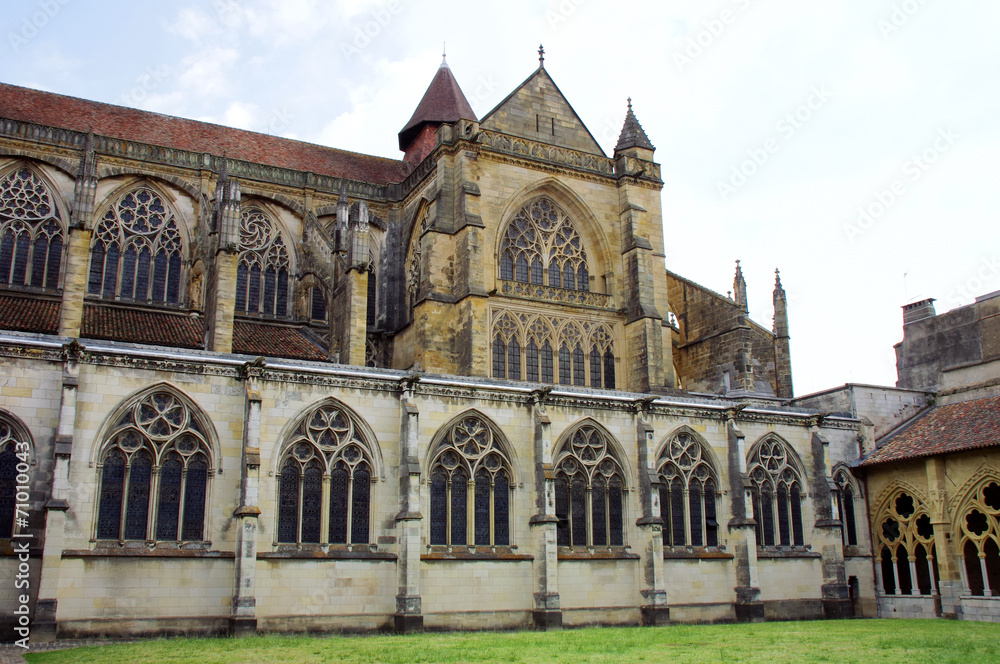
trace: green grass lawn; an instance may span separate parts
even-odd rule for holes
[[[548,664],[566,662],[676,664],[702,662],[748,663],[823,662],[849,663],[908,662],[979,664],[1000,661],[1000,625],[942,620],[855,620],[722,625],[679,625],[656,628],[595,628],[542,632],[427,633],[411,635],[334,636],[266,636],[243,638],[169,639],[26,655],[30,664],[137,664],[141,663],[242,664],[311,664],[323,662],[406,664],[435,663],[498,663]]]

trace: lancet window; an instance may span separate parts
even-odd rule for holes
[[[372,446],[354,415],[338,404],[326,402],[314,408],[302,418],[288,441],[279,462],[277,544],[368,544],[371,540],[371,504],[372,484],[375,480]]]
[[[506,228],[500,248],[500,279],[573,290],[589,291],[590,278],[586,252],[582,239],[569,218],[557,204],[547,197],[538,197],[516,212]]]
[[[988,480],[981,483],[968,499],[958,522],[965,568],[966,590],[973,595],[1000,597],[1000,533],[1000,483],[996,480]]]
[[[35,173],[27,168],[20,168],[6,175],[0,182],[0,285],[23,286],[51,290],[58,288],[63,245],[62,227],[58,218],[57,210],[45,185]]]
[[[776,438],[770,437],[760,442],[752,451],[748,459],[748,473],[750,478],[754,517],[756,524],[758,546],[800,546],[804,545],[802,519],[802,479],[792,460],[794,453],[784,442]]]
[[[263,211],[254,206],[243,210],[240,227],[240,249],[237,269],[236,312],[281,317],[287,316],[289,280],[289,253],[277,228]]]
[[[557,542],[560,547],[609,547],[624,546],[624,517],[625,483],[621,464],[612,453],[608,435],[595,426],[585,424],[574,430],[554,464],[556,471],[555,491],[557,523]]]
[[[837,487],[838,496],[839,516],[842,526],[843,541],[845,546],[856,546],[858,542],[858,534],[856,516],[856,502],[857,492],[851,477],[843,468],[834,473],[833,480]]]
[[[908,595],[929,595],[937,593],[937,568],[935,560],[934,532],[926,505],[905,491],[898,491],[888,502],[876,521],[875,542],[880,564],[876,568],[880,573],[883,591],[887,594]]]
[[[186,542],[203,540],[208,486],[212,471],[212,454],[204,429],[190,407],[176,395],[168,391],[156,391],[138,399],[119,416],[107,437],[100,465],[101,483],[98,500],[97,540],[148,540]]]
[[[25,489],[18,489],[30,484],[31,454],[31,443],[25,432],[4,416],[0,414],[0,540],[11,538],[16,529],[16,518],[27,518],[26,508],[22,507],[22,513],[18,514],[17,503],[27,503],[27,499],[24,495]]]
[[[661,454],[658,469],[661,484],[659,491],[661,516],[664,522],[664,544],[668,546],[718,546],[718,526],[716,504],[718,482],[717,476],[703,443],[690,432],[683,431],[674,435]]]
[[[105,213],[97,227],[91,249],[91,263],[88,288],[89,294],[108,299],[178,304],[181,296],[182,240],[174,215],[157,193],[148,187],[141,186],[118,197]]]
[[[479,416],[469,415],[461,419],[449,428],[435,454],[430,470],[430,544],[454,546],[507,546],[511,545],[510,528],[510,506],[513,483],[510,460],[500,444],[497,432]]]

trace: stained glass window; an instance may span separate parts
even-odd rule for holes
[[[98,508],[97,539],[124,540],[199,541],[204,539],[207,487],[211,471],[211,450],[197,421],[198,414],[179,396],[167,390],[156,390],[128,401],[108,437],[102,460],[100,496]]]
[[[448,428],[435,449],[432,463],[431,492],[430,544],[461,546],[469,543],[469,534],[476,546],[510,546],[509,511],[511,469],[507,456],[494,428],[477,414],[471,414],[462,418]]]
[[[17,510],[16,494],[18,485],[25,483],[24,476],[30,474],[32,449],[30,441],[26,432],[2,415],[0,415],[0,540],[11,538],[15,530],[15,518]],[[17,481],[20,474],[21,482]]]
[[[716,473],[706,442],[691,431],[684,429],[672,435],[660,454],[658,468],[661,484],[661,514],[668,525],[664,532],[664,543],[669,546],[717,546],[715,515],[715,481]]]
[[[532,201],[517,211],[505,230],[500,249],[500,278],[541,285],[546,274],[549,287],[585,290],[589,290],[589,272],[587,266],[587,255],[581,237],[564,211],[553,201],[545,196]]]
[[[855,492],[852,480],[847,471],[842,468],[834,473],[834,482],[839,493],[839,514],[842,525],[843,540],[845,545],[854,546],[858,544],[857,526],[855,512]]]
[[[278,485],[279,496],[277,538],[278,544],[368,544],[370,540],[370,508],[373,458],[367,433],[357,416],[338,403],[328,400],[309,410],[300,418],[284,448]],[[323,505],[330,507],[327,524],[322,523]]]
[[[557,455],[554,464],[556,471],[556,513],[559,520],[557,534],[559,546],[587,547],[596,546],[604,547],[624,545],[624,486],[622,466],[612,453],[608,435],[591,424],[583,424],[573,430]]]
[[[289,254],[282,237],[275,225],[259,208],[251,207],[242,212],[240,231],[240,248],[237,273],[236,311],[240,313],[260,314],[282,317],[287,315],[289,279]]]
[[[113,202],[98,224],[91,247],[91,263],[88,290],[90,294],[108,299],[177,304],[180,299],[183,246],[181,234],[173,213],[158,194],[148,187],[142,186],[122,195]]]
[[[804,545],[801,510],[801,477],[796,465],[792,460],[794,453],[785,442],[770,434],[753,447],[748,457],[748,474],[750,478],[754,518],[757,523],[758,546],[791,545],[800,546]]]
[[[58,289],[63,243],[62,228],[56,208],[45,184],[31,169],[23,167],[9,173],[0,180],[0,285],[23,286],[52,290]]]

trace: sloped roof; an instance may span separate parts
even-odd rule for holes
[[[202,317],[170,312],[159,312],[134,309],[118,306],[85,305],[80,337],[152,345],[195,349],[204,347],[204,322]]]
[[[615,152],[626,149],[636,147],[655,150],[653,146],[635,116],[632,108],[631,99],[629,99],[627,112],[624,124],[615,148]]]
[[[936,406],[884,438],[875,450],[856,465],[863,467],[886,463],[927,457],[942,454],[995,446],[1000,446],[1000,396]]]
[[[447,64],[442,62],[411,118],[399,133],[399,148],[404,151],[426,123],[453,123],[461,119],[478,120],[475,114]]]
[[[395,183],[403,180],[409,174],[409,166],[403,161],[356,153],[275,136],[61,95],[0,83],[0,117],[14,120],[83,132],[92,131],[99,135],[195,152],[206,152],[220,156],[294,170],[379,184]]]
[[[0,294],[0,329],[43,334],[54,334],[58,333],[61,304],[57,301],[20,297],[6,294]]]
[[[321,350],[299,329],[291,327],[258,322],[236,320],[234,324],[233,337],[233,352],[241,354],[321,361],[328,361],[329,357]]]

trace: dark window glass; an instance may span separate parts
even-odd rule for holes
[[[490,475],[482,468],[476,475],[475,482],[474,505],[475,513],[474,536],[476,545],[490,545],[490,508],[491,498]]]
[[[604,387],[607,389],[615,389],[615,360],[614,355],[609,348],[604,355]]]
[[[800,492],[797,485],[793,485],[790,492],[791,521],[793,538],[793,544],[797,546],[804,546],[801,510],[801,499]]]
[[[167,282],[167,286],[166,301],[177,305],[180,301],[180,286],[181,264],[181,253],[175,251],[170,255],[169,262],[169,274]]]
[[[451,545],[467,545],[467,491],[468,477],[462,469],[458,469],[453,472],[451,479]]]
[[[323,291],[320,287],[314,286],[311,290],[311,298],[310,319],[325,321],[327,316],[326,300],[324,296]],[[374,306],[374,302],[370,301],[368,310],[372,310]],[[371,292],[369,296],[371,301]],[[368,277],[371,279],[371,275]]]
[[[527,381],[538,382],[539,378],[538,353],[537,346],[533,340],[529,342],[526,348],[526,369],[527,373],[526,378]]]
[[[47,236],[39,234],[36,238],[32,258],[32,270],[31,285],[42,287],[45,282],[45,271],[47,264],[47,259],[49,242]]]
[[[48,265],[46,273],[45,288],[49,289],[53,289],[57,288],[61,262],[61,256],[63,243],[61,236],[56,235],[50,242],[48,256]]]
[[[494,475],[494,545],[499,546],[509,546],[510,542],[509,535],[509,483],[506,476],[502,471]]]
[[[431,504],[430,527],[430,544],[435,545],[442,545],[447,544],[447,478],[442,472],[435,472],[431,479]]]
[[[658,492],[659,496],[661,517],[664,523],[663,528],[663,537],[665,546],[673,546],[670,507],[670,492],[668,483],[664,482],[660,484]]]
[[[691,536],[691,544],[694,546],[703,546],[702,517],[702,489],[695,479],[691,483],[689,491],[689,504]]]
[[[147,526],[149,511],[149,497],[152,461],[149,453],[145,450],[141,450],[132,455],[129,463],[128,490],[124,539],[135,540],[145,540],[147,536]]]
[[[571,355],[569,350],[564,343],[560,348],[559,353],[559,383],[563,385],[568,385],[572,384],[572,376]]]
[[[156,540],[177,540],[179,517],[180,519],[181,488],[183,469],[183,464],[179,455],[173,452],[161,467],[159,483],[159,494],[157,506],[157,517]]]
[[[355,468],[352,489],[352,518],[351,539],[352,543],[359,544],[369,543],[369,536],[371,476],[367,466],[362,464]]]
[[[125,464],[125,455],[120,451],[114,448],[105,458],[102,469],[97,539],[119,539],[120,534],[122,507],[124,492]]]
[[[573,384],[577,386],[585,386],[584,353],[578,345],[573,351]]]
[[[841,504],[842,518],[846,541],[847,545],[857,545],[857,533],[855,517],[854,498],[852,489],[849,485],[844,488],[841,499]]]
[[[344,463],[338,463],[331,473],[330,482],[329,540],[330,543],[346,543],[348,528],[348,509],[349,503],[348,496],[350,475]]]
[[[250,269],[248,286],[247,311],[251,313],[259,313],[260,309],[261,270],[258,265],[253,265]]]
[[[135,299],[140,300],[147,300],[149,297],[149,275],[151,259],[151,255],[148,247],[143,247],[139,253],[138,258],[136,276],[135,295]]]
[[[168,264],[168,259],[167,254],[163,251],[159,251],[154,260],[154,268],[152,284],[152,291],[150,299],[155,302],[160,302],[165,301],[165,293],[167,280]]]
[[[603,477],[598,476],[594,480],[591,492],[592,540],[594,546],[608,546],[607,519],[607,509],[608,493],[606,483]]]
[[[677,546],[685,545],[686,541],[683,484],[680,478],[674,478],[670,487],[671,510],[672,536],[672,545]]]
[[[563,276],[563,287],[567,289],[576,289],[575,280],[575,271],[568,260],[564,267]]]
[[[549,285],[553,287],[562,287],[561,273],[559,265],[556,261],[552,261],[549,266]]]
[[[313,461],[306,467],[303,476],[301,543],[320,543],[322,498],[322,471],[317,462]]]
[[[790,522],[789,509],[787,491],[785,485],[780,485],[777,490],[776,495],[778,524],[779,540],[780,545],[787,546],[791,544],[790,531]]]
[[[275,311],[276,275],[275,267],[271,266],[266,269],[264,275],[263,308],[263,313],[267,315],[274,315]]]
[[[13,443],[9,443],[0,454],[0,539],[10,539],[13,533],[13,527],[16,509],[16,480],[17,472],[16,467],[19,462]],[[6,428],[6,424],[0,423],[0,429]]]
[[[624,526],[624,492],[620,481],[615,476],[609,483],[608,502],[609,532],[610,546],[624,546],[624,534],[623,530]]]
[[[506,280],[513,280],[513,261],[509,251],[504,251],[501,256],[501,279]]]
[[[377,278],[375,272],[369,272],[368,275],[366,304],[366,324],[368,328],[376,328],[377,306]]]
[[[773,546],[775,542],[774,516],[773,511],[773,498],[771,492],[766,489],[761,491],[761,512],[763,536],[765,546]]]
[[[494,338],[493,349],[493,376],[496,378],[506,378],[505,363],[505,359],[506,349],[502,337],[498,335]]]
[[[553,383],[553,351],[547,340],[541,350],[541,382],[549,383]]]
[[[572,521],[572,546],[587,546],[586,507],[586,488],[582,480],[576,479],[572,482],[571,489]]]
[[[28,260],[30,240],[27,232],[18,234],[16,241],[15,256],[14,262],[12,284],[15,285],[26,285]]]
[[[523,282],[528,282],[528,265],[527,261],[523,255],[517,257],[515,264],[516,266],[516,281]]]
[[[543,268],[541,262],[537,256],[533,258],[531,265],[531,276],[530,274],[531,283],[541,285],[543,282]]]
[[[121,297],[125,299],[136,299],[135,294],[136,251],[134,245],[130,245],[125,250],[122,255],[121,286]]]
[[[184,495],[185,493],[182,533],[182,540],[187,541],[201,541],[204,537],[204,526],[208,473],[208,462],[202,457],[193,459],[189,462],[186,477]]]
[[[103,290],[102,297],[110,299],[114,298],[117,285],[117,276],[119,257],[119,247],[115,244],[111,244],[107,247],[104,266]]]
[[[569,486],[564,478],[561,476],[557,478],[555,485],[555,500],[556,516],[558,521],[557,526],[557,546],[571,546],[569,519]]]
[[[718,527],[716,511],[715,494],[715,485],[710,479],[705,486],[705,509],[706,531],[706,545],[711,547],[718,546]]]
[[[581,265],[578,269],[577,278],[577,286],[579,290],[585,291],[589,291],[589,274],[585,265]]]
[[[515,380],[521,380],[520,359],[520,347],[518,342],[516,339],[512,339],[508,346],[508,378]]]
[[[15,241],[13,232],[8,230],[0,240],[0,283],[11,284],[11,279],[12,267]]]
[[[238,266],[237,270],[236,289],[236,311],[243,313],[247,313],[247,298],[248,276],[248,268],[246,264],[241,261]]]
[[[601,355],[596,346],[593,346],[590,355],[591,387],[594,388],[602,388],[602,360]]]
[[[279,497],[278,542],[285,543],[297,543],[297,531],[299,520],[299,492],[300,476],[299,465],[292,459],[288,459],[282,468],[279,483]]]

